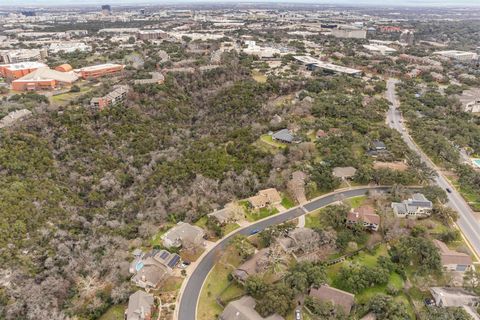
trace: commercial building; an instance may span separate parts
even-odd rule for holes
[[[117,105],[124,102],[128,92],[128,87],[126,86],[118,86],[116,89],[104,96],[99,98],[98,97],[94,98],[91,99],[90,103],[91,107],[101,110],[107,107],[109,107]]]
[[[20,78],[40,68],[48,67],[45,63],[36,62],[23,62],[19,63],[0,65],[0,76],[4,77],[8,81],[12,81]]]
[[[138,39],[143,40],[152,40],[166,38],[168,35],[165,31],[161,30],[140,30],[137,34]]]
[[[387,46],[378,44],[369,44],[367,45],[363,45],[363,47],[372,52],[379,53],[383,55],[387,55],[396,52],[396,50]]]
[[[58,52],[71,53],[77,51],[77,50],[81,52],[88,52],[92,50],[92,47],[82,42],[59,42],[57,43],[53,43],[49,45],[48,52],[51,53],[60,53]]]
[[[96,78],[108,75],[114,75],[118,74],[122,72],[125,66],[125,65],[106,63],[108,64],[104,64],[86,67],[76,70],[75,71],[84,79],[89,79]]]
[[[47,67],[43,67],[36,70],[12,82],[12,89],[18,91],[28,91],[51,90],[58,88],[58,87],[69,86],[78,79],[78,76],[72,72],[62,72],[51,69]]]
[[[24,62],[41,60],[47,57],[48,55],[47,51],[43,49],[20,49],[16,50],[6,50],[0,51],[0,62],[7,64],[21,63]]]
[[[307,69],[313,71],[319,69],[325,70],[325,71],[337,74],[337,73],[358,76],[364,73],[360,70],[355,69],[337,65],[325,62],[317,59],[310,56],[294,56],[293,58],[306,66]]]
[[[434,55],[438,55],[442,56],[456,60],[466,62],[470,62],[478,57],[476,53],[474,52],[470,52],[454,50],[447,50],[443,51],[438,51],[433,53]]]
[[[351,27],[340,27],[336,29],[332,29],[331,33],[334,37],[339,38],[345,38],[362,39],[366,39],[366,37],[367,31],[362,29]]]

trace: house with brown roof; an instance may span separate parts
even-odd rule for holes
[[[282,200],[281,196],[275,188],[268,188],[270,189],[260,190],[257,195],[254,196],[247,199],[252,208],[257,209],[259,209],[280,204]]]
[[[459,252],[449,249],[446,244],[441,241],[435,239],[433,241],[435,245],[439,250],[442,265],[444,269],[451,271],[465,272],[472,268],[473,262],[470,256],[464,253]]]
[[[335,167],[332,173],[334,177],[342,179],[350,179],[354,177],[356,173],[357,169],[353,167]]]
[[[265,271],[268,265],[269,256],[270,250],[269,248],[263,248],[253,255],[253,256],[238,267],[232,272],[232,276],[241,283],[244,283],[249,277]]]
[[[365,229],[374,231],[378,231],[380,223],[380,216],[375,213],[375,209],[369,205],[364,205],[354,209],[353,209],[348,213],[346,223],[348,227],[348,225],[361,224]]]
[[[323,285],[318,288],[311,288],[310,291],[309,296],[321,302],[328,302],[332,303],[336,307],[342,309],[347,316],[350,312],[354,304],[354,298],[355,298],[354,294],[347,292],[331,287],[327,285]]]
[[[265,318],[261,316],[255,309],[256,301],[250,296],[245,296],[237,300],[230,302],[219,317],[220,320],[284,320],[284,318],[277,314],[271,315]]]

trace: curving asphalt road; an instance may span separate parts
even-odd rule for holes
[[[476,256],[480,255],[480,225],[475,216],[473,211],[463,198],[443,175],[440,170],[418,146],[409,134],[404,124],[403,118],[399,110],[400,103],[396,94],[395,87],[398,81],[390,78],[387,82],[387,88],[386,97],[391,104],[390,108],[387,114],[387,123],[390,127],[399,131],[404,141],[414,152],[418,154],[423,161],[438,174],[432,181],[444,190],[449,189],[452,191],[447,193],[448,197],[448,205],[459,213],[459,218],[456,223],[470,244]]]
[[[195,320],[197,305],[203,284],[208,274],[215,264],[216,258],[221,251],[225,249],[232,237],[239,234],[248,235],[255,231],[260,231],[274,225],[280,224],[298,217],[306,213],[311,212],[330,204],[343,199],[367,194],[371,190],[383,192],[390,190],[390,187],[380,186],[370,186],[344,190],[340,190],[312,200],[300,207],[296,207],[284,212],[261,220],[244,228],[236,230],[225,238],[220,240],[202,259],[188,279],[182,290],[178,305],[178,320]]]

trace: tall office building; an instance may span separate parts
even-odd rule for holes
[[[101,6],[102,12],[102,14],[105,15],[111,15],[111,6],[109,5],[103,5]]]

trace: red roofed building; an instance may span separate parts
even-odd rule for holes
[[[12,81],[18,79],[27,75],[40,68],[48,67],[45,64],[37,62],[24,62],[20,63],[0,65],[0,76],[4,77],[8,81]]]
[[[391,33],[396,32],[400,32],[403,30],[400,27],[396,26],[380,26],[379,28],[381,32]]]
[[[122,72],[125,66],[126,65],[115,64],[107,63],[109,64],[104,64],[86,67],[76,70],[77,73],[84,79],[89,79],[101,77],[109,75],[114,75],[118,74]]]
[[[347,222],[346,220],[347,225],[359,224],[363,225],[366,229],[374,231],[378,231],[380,223],[380,216],[375,213],[375,209],[369,205],[365,205],[351,210],[347,216]]]

